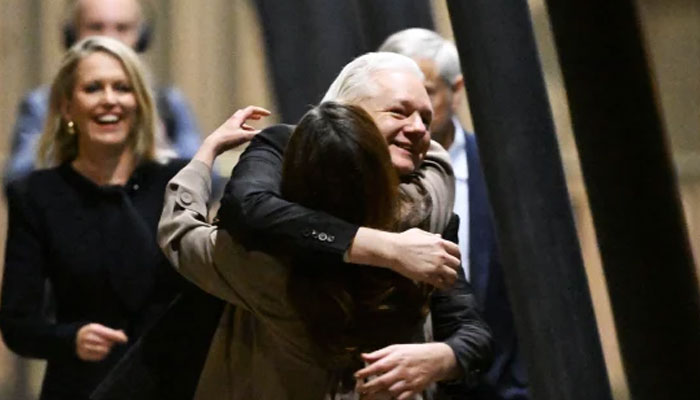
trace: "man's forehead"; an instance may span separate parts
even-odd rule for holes
[[[416,107],[426,107],[430,108],[430,103],[428,95],[423,83],[423,79],[418,75],[409,71],[401,70],[385,70],[375,74],[374,79],[378,86],[379,91],[376,96],[386,102],[404,105],[412,105]]]
[[[79,0],[77,17],[83,20],[87,19],[91,22],[102,21],[124,20],[125,19],[132,20],[141,18],[141,5],[138,0]]]
[[[386,68],[375,71],[372,75],[376,81],[382,82],[397,80],[414,81],[422,84],[423,78],[417,71],[409,70],[402,68]]]

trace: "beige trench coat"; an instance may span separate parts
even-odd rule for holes
[[[196,399],[324,399],[331,390],[334,380],[330,373],[317,365],[311,357],[313,346],[296,311],[286,300],[288,269],[279,259],[260,251],[249,251],[234,240],[225,230],[221,230],[207,221],[207,205],[211,192],[211,171],[204,163],[194,160],[179,172],[167,185],[164,208],[159,226],[158,238],[161,248],[179,273],[207,292],[230,303],[225,310],[212,343],[197,391]],[[414,197],[420,194],[415,185],[422,185],[431,197],[433,208],[428,228],[436,233],[443,230],[451,215],[454,183],[448,155],[439,145],[433,144],[425,163],[413,184],[403,184],[402,189]]]

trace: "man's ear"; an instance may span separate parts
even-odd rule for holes
[[[454,93],[456,93],[464,89],[464,78],[461,74],[457,76],[457,77],[451,88]]]
[[[451,86],[452,96],[452,109],[456,111],[459,106],[463,96],[462,92],[464,91],[464,80],[463,75],[459,74]]]

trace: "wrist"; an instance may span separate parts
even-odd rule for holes
[[[383,239],[381,248],[382,258],[385,262],[384,268],[385,267],[398,273],[402,266],[400,258],[400,239],[397,233],[385,232],[381,232],[383,235]]]
[[[438,381],[453,380],[459,378],[459,370],[455,354],[451,347],[445,343],[441,342],[431,343],[433,349],[430,350],[436,357],[435,361],[438,368],[436,379]]]
[[[211,167],[215,159],[218,155],[217,144],[211,139],[211,135],[204,140],[193,158],[202,162]]]
[[[347,262],[386,268],[393,269],[397,262],[395,246],[395,234],[364,227],[360,227],[357,232],[353,240],[344,257]]]

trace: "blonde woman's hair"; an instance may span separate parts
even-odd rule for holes
[[[105,37],[93,36],[79,41],[68,50],[52,83],[49,98],[49,109],[43,132],[39,140],[37,161],[40,167],[52,167],[74,159],[78,153],[78,133],[71,135],[67,128],[67,122],[63,117],[61,110],[72,97],[76,82],[76,73],[79,62],[94,53],[101,52],[116,58],[121,64],[130,83],[137,103],[136,118],[129,134],[129,144],[139,162],[156,160],[155,139],[157,117],[153,96],[146,81],[144,69],[136,53],[129,47],[114,39]]]

